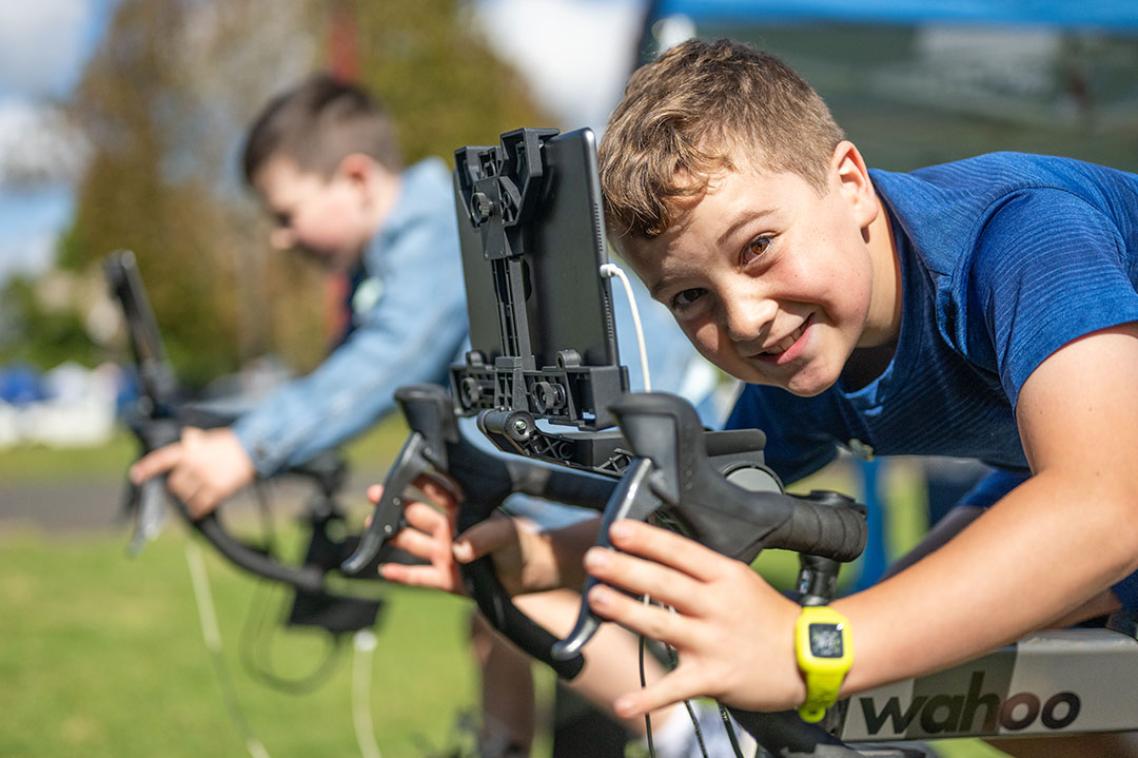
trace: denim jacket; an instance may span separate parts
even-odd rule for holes
[[[352,291],[352,326],[346,338],[313,373],[285,384],[235,423],[234,432],[262,476],[299,463],[358,434],[394,408],[394,390],[403,385],[426,382],[446,382],[447,369],[467,334],[467,316],[450,174],[442,160],[428,159],[405,170],[395,206],[363,254],[363,279]]]
[[[450,174],[440,160],[430,159],[407,169],[395,208],[363,256],[364,275],[350,295],[353,322],[343,343],[313,372],[282,387],[234,424],[234,431],[261,475],[301,462],[360,433],[395,408],[393,392],[402,385],[427,382],[448,384],[447,370],[469,347],[467,313]],[[653,301],[635,275],[630,275],[644,328],[653,388],[683,395],[694,403],[706,425],[719,425],[712,399],[718,373],[700,358],[664,307]],[[621,362],[628,367],[631,389],[643,389],[638,349],[627,296],[619,281],[612,282],[614,314]]]

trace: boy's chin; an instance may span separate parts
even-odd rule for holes
[[[833,387],[837,380],[838,376],[828,377],[817,371],[796,373],[789,376],[774,376],[753,369],[742,376],[736,374],[736,378],[748,383],[778,387],[798,397],[814,397]]]

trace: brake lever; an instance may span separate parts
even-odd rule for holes
[[[341,565],[341,572],[351,575],[356,574],[376,558],[387,540],[394,536],[405,525],[404,518],[405,493],[416,479],[433,469],[428,457],[428,444],[423,434],[414,430],[409,436],[384,480],[381,497],[373,511],[371,522],[362,534],[357,548]]]
[[[150,479],[138,485],[127,479],[123,512],[132,522],[132,533],[127,548],[128,556],[137,557],[148,543],[156,539],[164,527],[167,519],[166,498],[163,481],[156,479]]]
[[[661,501],[652,493],[648,483],[648,478],[652,472],[651,460],[639,458],[632,461],[618,484],[604,510],[596,546],[606,548],[612,548],[609,530],[615,521],[627,518],[644,521],[661,506]],[[598,630],[601,620],[588,609],[587,598],[589,591],[601,582],[591,575],[586,577],[582,590],[582,605],[575,626],[566,638],[555,643],[550,654],[557,660],[567,660],[579,655],[582,649]]]

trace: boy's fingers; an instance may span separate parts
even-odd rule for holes
[[[461,493],[458,487],[448,479],[423,476],[416,483],[423,494],[442,507],[451,508],[455,506],[461,498]]]
[[[387,542],[393,547],[406,552],[418,558],[432,560],[440,550],[438,541],[416,529],[402,529]]]
[[[428,534],[433,534],[441,528],[449,528],[449,522],[445,516],[431,506],[417,502],[411,502],[404,510],[404,518],[407,524],[415,529]]]
[[[217,504],[220,500],[213,491],[204,486],[198,488],[189,498],[184,500],[191,515],[195,519],[203,517],[215,509]]]
[[[625,589],[636,595],[647,595],[658,601],[693,615],[702,615],[706,607],[704,601],[706,594],[704,585],[686,574],[655,562],[604,548],[594,547],[589,549],[584,558],[584,565],[587,572],[605,583]]]
[[[456,538],[453,550],[454,557],[461,563],[469,563],[502,547],[518,541],[516,524],[509,518],[492,518],[474,525]]]
[[[440,589],[453,592],[456,588],[450,574],[431,566],[408,566],[399,564],[389,563],[379,566],[379,573],[385,579],[408,586]]]
[[[719,554],[695,541],[664,529],[633,520],[623,519],[613,524],[609,531],[612,544],[624,552],[634,554],[671,568],[701,581],[710,581],[720,576],[726,566],[733,567],[734,561]]]
[[[603,585],[594,587],[588,594],[589,605],[597,614],[626,628],[652,639],[664,642],[681,649],[687,649],[693,646],[692,621],[680,614],[660,606],[647,604],[641,600],[624,594],[612,588]]]
[[[199,442],[202,439],[207,436],[205,431],[199,428],[187,426],[182,428],[181,439],[183,443],[191,444]]]
[[[174,443],[158,449],[148,454],[133,464],[130,469],[130,479],[135,484],[139,484],[153,477],[161,474],[175,467],[180,461],[183,455],[183,449],[181,443]]]
[[[368,487],[366,491],[366,495],[368,499],[373,505],[378,503],[382,496],[383,490],[383,485],[379,484],[375,484]]]
[[[620,696],[613,704],[613,710],[620,718],[627,719],[641,717],[645,714],[681,701],[709,694],[706,686],[701,685],[703,681],[682,665],[647,687]]]

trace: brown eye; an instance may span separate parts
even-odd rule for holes
[[[773,238],[766,235],[762,235],[751,240],[745,247],[743,252],[742,261],[745,264],[765,254],[773,242]]]

